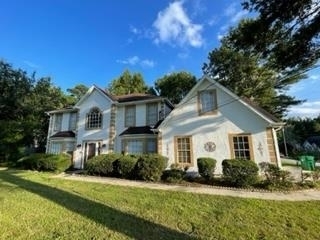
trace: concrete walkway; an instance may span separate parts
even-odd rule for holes
[[[268,192],[247,190],[243,190],[223,188],[211,186],[205,186],[193,187],[189,186],[173,185],[157,183],[152,183],[140,181],[134,181],[122,179],[114,178],[101,177],[85,176],[77,174],[69,174],[63,173],[55,176],[56,178],[60,178],[68,180],[83,181],[101,183],[105,184],[122,186],[153,189],[159,190],[176,191],[193,193],[200,194],[218,195],[235,197],[250,198],[270,200],[300,201],[315,200],[320,201],[320,190],[307,190],[287,192]]]

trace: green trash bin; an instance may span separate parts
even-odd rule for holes
[[[299,159],[301,164],[301,168],[304,170],[312,171],[315,170],[315,165],[314,156],[304,155],[302,156],[300,156]]]

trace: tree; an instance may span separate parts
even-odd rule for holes
[[[148,88],[144,81],[143,76],[139,73],[130,73],[129,70],[125,70],[120,77],[113,80],[109,85],[108,90],[111,94],[118,95],[122,95],[136,93],[146,93],[148,90]]]
[[[45,112],[51,110],[64,107],[67,103],[66,95],[58,88],[53,86],[49,78],[42,78],[37,81],[35,79],[35,75],[29,76],[26,72],[19,69],[14,69],[10,64],[0,61],[0,148],[0,153],[6,160],[16,160],[23,149],[29,149],[37,141],[40,146],[43,150],[46,143],[46,138],[48,126],[48,117]]]
[[[243,25],[240,30],[241,36],[236,36],[235,40],[237,45],[243,49],[248,48],[254,49],[266,59],[276,67],[281,70],[289,69],[293,70],[300,69],[306,69],[313,65],[320,58],[320,0],[293,0],[289,1],[285,0],[247,0],[242,3],[244,9],[258,13],[257,17]]]
[[[195,76],[194,76],[190,73],[182,71],[183,72],[172,73],[163,77],[159,79],[155,82],[155,88],[161,96],[166,97],[174,104],[178,104],[183,98],[192,88],[197,82],[197,80]]]
[[[237,29],[231,29],[230,34],[223,38],[221,42],[221,46],[211,51],[208,56],[209,62],[204,64],[203,69],[204,73],[216,78],[217,81],[237,94],[238,96],[253,99],[257,104],[278,117],[282,117],[289,106],[300,103],[300,101],[290,96],[287,96],[284,92],[288,85],[296,82],[299,78],[296,76],[283,80],[281,75],[266,62],[262,61],[259,55],[253,52],[249,49],[239,49],[235,43],[230,39],[230,35],[234,34]]]
[[[78,84],[72,88],[67,89],[67,91],[70,95],[70,100],[69,100],[71,105],[75,104],[77,102],[81,99],[81,97],[85,95],[85,94],[88,90],[88,87],[82,84]]]

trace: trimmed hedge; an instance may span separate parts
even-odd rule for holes
[[[84,168],[87,172],[89,175],[108,176],[112,176],[113,174],[113,162],[117,160],[123,156],[120,154],[113,153],[109,154],[103,154],[95,156],[85,162]]]
[[[215,159],[207,157],[201,157],[203,158],[198,158],[197,161],[198,170],[200,175],[207,180],[209,180],[213,178],[214,176],[214,172],[216,167],[216,163],[217,161]]]
[[[113,162],[113,169],[114,175],[121,178],[125,178],[129,179],[133,178],[133,171],[138,159],[138,156],[134,155],[124,155],[120,157],[120,158]]]
[[[134,171],[135,178],[142,180],[149,181],[159,181],[163,171],[165,170],[167,163],[167,158],[164,157],[158,154],[145,154],[140,156],[135,166]]]
[[[232,159],[226,159],[222,161],[223,172],[223,176],[224,180],[232,186],[237,187],[246,187],[254,185],[258,180],[258,173],[259,169],[257,165],[254,161],[250,160]]]
[[[171,169],[164,170],[161,176],[161,180],[165,182],[174,183],[178,183],[182,181],[185,178],[186,174],[186,168],[185,170],[178,166],[179,165],[172,164],[171,167]]]
[[[67,154],[59,154],[57,155],[55,154],[36,153],[22,158],[18,160],[17,165],[25,169],[32,170],[43,171],[47,171],[62,172],[66,170],[72,165],[71,160],[71,156]]]

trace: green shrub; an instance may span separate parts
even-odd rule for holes
[[[125,178],[129,179],[133,177],[133,171],[138,159],[139,158],[135,155],[124,155],[120,157],[120,158],[113,162],[113,167],[114,175],[118,177]]]
[[[186,170],[188,169],[182,169],[179,165],[173,164],[172,163],[171,168],[172,169],[164,170],[161,176],[161,180],[166,182],[173,183],[178,183],[182,181],[185,178],[186,174]]]
[[[113,172],[113,162],[119,159],[122,155],[120,154],[110,153],[112,154],[103,154],[95,156],[90,159],[86,161],[84,168],[87,172],[87,173],[91,175],[106,176],[112,176]]]
[[[70,167],[71,165],[71,159],[70,155],[66,154],[50,154],[40,153],[36,153],[22,158],[18,160],[17,165],[19,167],[21,167],[25,169],[41,171],[51,171],[60,172],[64,171]]]
[[[212,158],[204,157],[200,158],[198,158],[197,161],[198,170],[200,175],[207,180],[209,180],[213,178],[214,177],[214,173],[216,166],[216,160]]]
[[[289,171],[281,170],[277,165],[266,162],[263,162],[259,164],[261,170],[264,174],[265,178],[264,182],[266,187],[269,189],[284,189],[291,188],[293,185],[290,173]]]
[[[167,164],[167,158],[164,157],[158,154],[145,154],[140,156],[135,166],[134,170],[134,174],[135,178],[148,181],[159,181],[162,174]]]
[[[223,172],[223,176],[224,180],[232,186],[237,187],[246,187],[254,185],[257,181],[258,177],[258,171],[259,169],[255,162],[251,160],[231,159],[226,159],[222,161]]]

